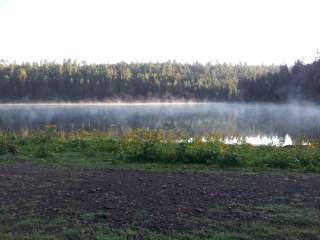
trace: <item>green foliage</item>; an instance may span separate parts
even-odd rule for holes
[[[47,146],[44,145],[40,145],[35,151],[34,156],[37,158],[45,158],[49,157],[50,154],[48,150]]]
[[[278,151],[273,151],[266,155],[262,160],[266,167],[273,168],[277,168],[284,169],[289,168],[291,164],[293,161],[292,156],[289,155],[287,151],[282,151],[276,150]]]
[[[225,206],[213,207],[210,211],[214,217],[189,217],[186,221],[191,225],[196,224],[201,227],[184,231],[175,230],[168,232],[160,232],[152,229],[144,228],[136,228],[132,222],[128,222],[125,227],[119,228],[113,228],[106,223],[102,223],[96,220],[96,217],[99,212],[93,211],[88,212],[81,209],[76,209],[70,208],[56,216],[47,217],[34,211],[21,216],[17,220],[12,212],[1,210],[6,213],[0,216],[1,223],[0,228],[0,239],[13,240],[55,240],[74,239],[85,240],[89,239],[104,240],[110,239],[115,240],[141,239],[154,240],[205,240],[245,240],[262,239],[266,240],[283,239],[293,240],[300,239],[319,239],[320,234],[319,223],[320,225],[319,209],[302,206],[298,206],[283,204],[262,204],[252,203],[248,205],[240,204],[242,205],[232,204]],[[12,209],[22,207],[17,205],[12,205]],[[229,213],[238,213],[237,217]],[[8,221],[11,217],[15,221]],[[69,214],[72,210],[74,214]]]
[[[191,161],[195,159],[190,158],[190,153],[188,151],[188,144],[185,142],[183,141],[176,145],[175,150],[175,154],[174,158],[173,158],[175,162],[177,162],[186,163]]]
[[[15,145],[6,143],[7,142],[1,141],[0,142],[0,155],[4,155],[8,153],[11,154],[15,154],[17,153],[17,149]]]
[[[118,163],[116,162],[139,163],[174,164],[197,164],[222,168],[232,168],[239,167],[265,169],[297,169],[315,172],[320,171],[320,151],[319,144],[315,143],[307,146],[297,146],[288,148],[284,147],[268,146],[255,146],[244,143],[232,145],[233,144],[224,144],[221,140],[221,136],[209,138],[206,141],[199,137],[192,138],[179,134],[153,130],[136,129],[122,136],[116,136],[106,132],[85,132],[81,130],[76,132],[67,133],[57,132],[48,135],[42,131],[36,131],[25,134],[17,134],[8,132],[0,134],[1,139],[6,139],[6,143],[0,141],[0,154],[15,153],[18,147],[20,156],[39,158],[61,162],[59,159],[63,159],[70,154],[76,154],[76,161],[89,164],[107,162]],[[70,161],[70,165],[75,164],[74,160]]]
[[[218,163],[220,167],[240,167],[242,164],[241,160],[241,156],[240,155],[236,153],[231,150],[230,152],[227,152],[220,158]]]
[[[0,155],[3,155],[7,153],[7,145],[3,142],[0,141]]]
[[[133,162],[155,162],[159,160],[161,150],[162,142],[160,141],[161,137],[156,132],[152,131],[142,131],[140,130],[136,132],[128,134],[127,136],[120,140],[121,148],[121,156],[124,161]]]
[[[58,99],[65,100],[87,100],[113,98],[126,100],[135,98],[136,99],[157,98],[169,100],[172,98],[207,99],[218,99],[231,100],[241,98],[238,85],[240,79],[252,79],[262,74],[273,73],[279,71],[279,66],[250,66],[242,64],[235,65],[227,64],[209,64],[203,65],[198,63],[192,64],[180,64],[175,62],[153,63],[137,63],[128,64],[123,62],[115,64],[81,64],[75,61],[67,60],[61,64],[47,62],[40,64],[31,64],[27,63],[19,65],[14,63],[8,63],[4,62],[0,63],[0,100],[4,101],[17,100],[54,100]]]
[[[123,62],[115,64],[81,64],[75,61],[65,60],[62,64],[46,62],[39,64],[25,63],[21,64],[0,62],[0,101],[21,100],[93,100],[121,98],[122,100],[135,99],[141,100],[151,98],[170,100],[175,98],[208,100],[234,100],[257,101],[282,101],[289,100],[295,97],[319,102],[319,91],[320,59],[310,64],[304,64],[298,60],[292,68],[285,65],[281,66],[252,66],[244,64],[233,65],[229,64],[182,64],[174,62],[154,63],[134,63],[128,64]]]

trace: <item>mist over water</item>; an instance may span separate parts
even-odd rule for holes
[[[68,131],[82,129],[113,130],[121,134],[133,128],[142,128],[172,130],[192,135],[206,136],[211,133],[218,133],[231,137],[237,135],[244,137],[255,144],[277,142],[283,142],[297,139],[301,137],[306,137],[310,139],[320,139],[320,109],[317,105],[309,104],[274,104],[252,103],[172,103],[162,104],[158,103],[138,104],[112,104],[92,103],[90,104],[0,104],[0,128],[19,131],[23,129],[37,129],[49,124],[55,124],[60,130]]]

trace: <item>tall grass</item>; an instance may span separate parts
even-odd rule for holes
[[[114,161],[134,163],[197,164],[210,165],[222,168],[240,167],[245,168],[276,169],[297,169],[318,172],[320,172],[320,147],[319,143],[314,142],[308,146],[298,145],[288,147],[266,146],[254,146],[243,142],[239,144],[226,144],[221,141],[223,137],[219,135],[210,135],[205,138],[201,137],[193,137],[175,133],[171,131],[136,129],[129,132],[121,136],[119,136],[111,132],[91,131],[82,130],[71,132],[58,131],[55,126],[50,125],[41,130],[26,130],[18,134],[10,131],[0,131],[0,155],[18,154],[23,156],[28,159],[45,159],[55,157],[59,154],[76,153],[83,158],[92,158],[107,155]]]

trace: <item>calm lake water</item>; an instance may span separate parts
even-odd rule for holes
[[[97,104],[0,104],[0,128],[20,131],[24,129],[37,129],[49,124],[55,124],[60,129],[67,131],[81,129],[79,128],[106,130],[112,129],[120,134],[132,128],[143,128],[173,130],[190,134],[203,136],[213,133],[219,133],[230,137],[236,135],[247,137],[248,141],[259,143],[275,142],[294,141],[302,136],[314,139],[320,139],[320,109],[318,105],[274,104],[222,103],[191,103],[161,104]]]

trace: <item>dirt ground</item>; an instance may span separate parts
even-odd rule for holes
[[[23,163],[0,165],[0,192],[1,212],[5,206],[19,206],[13,210],[17,219],[30,214],[38,214],[46,218],[55,218],[61,215],[77,218],[79,213],[95,213],[95,217],[86,221],[94,221],[103,222],[113,227],[131,226],[140,227],[154,231],[183,230],[195,228],[197,224],[189,219],[200,218],[221,218],[239,219],[244,221],[256,218],[256,214],[252,212],[240,211],[235,211],[232,205],[243,206],[270,204],[301,204],[306,207],[320,209],[320,175],[314,174],[286,173],[274,173],[268,172],[252,173],[236,171],[212,171],[208,172],[152,170],[123,170],[113,169],[91,170],[69,170]],[[218,208],[228,209],[221,214],[217,211],[209,211]]]

